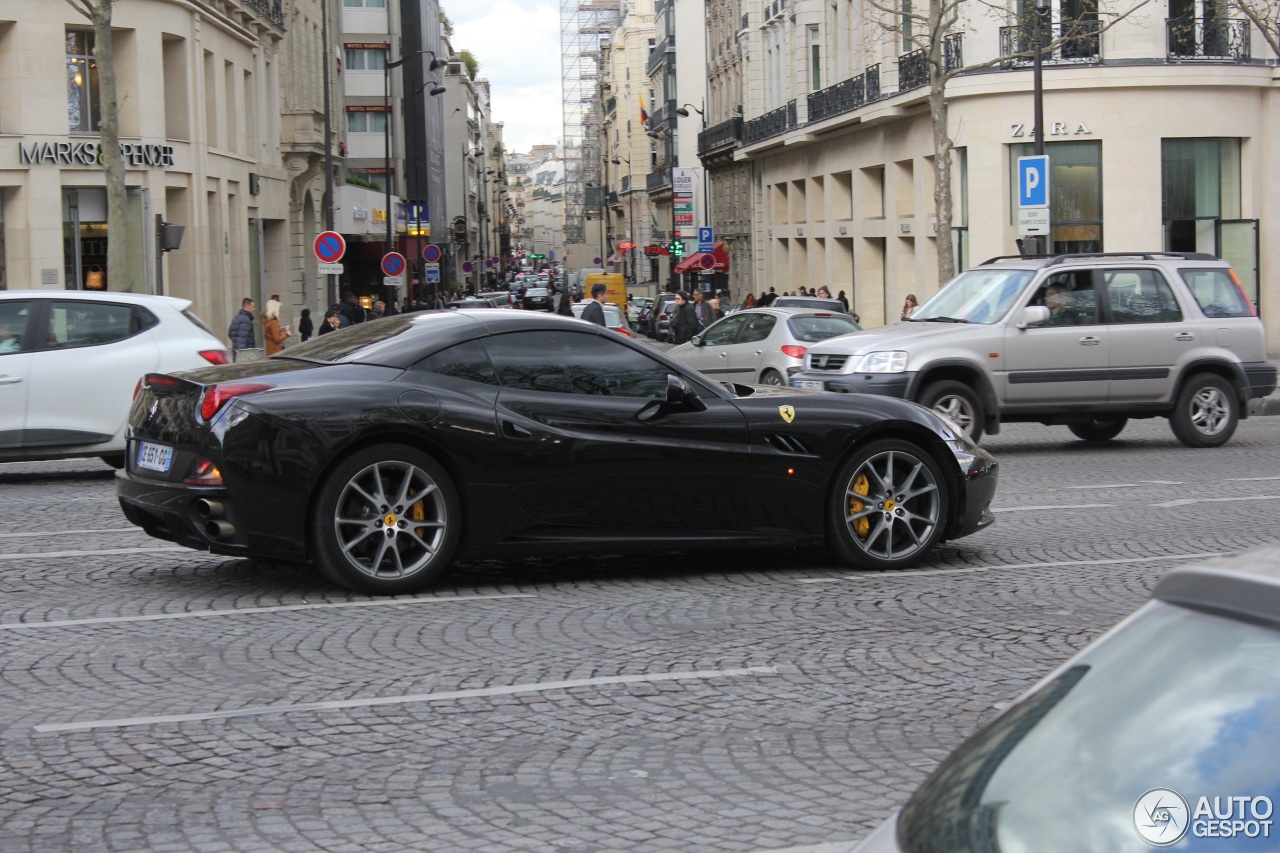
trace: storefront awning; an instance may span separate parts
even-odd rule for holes
[[[730,267],[727,249],[724,243],[716,243],[712,253],[697,252],[684,259],[676,265],[673,271],[676,274],[704,272],[727,273]],[[703,257],[711,257],[714,265],[709,269],[705,268]]]

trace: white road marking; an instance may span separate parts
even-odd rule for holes
[[[222,609],[128,616],[87,618],[25,623],[0,623],[0,630],[28,629],[143,622],[216,616],[236,616],[240,615],[344,608],[462,602],[517,598],[534,598],[536,594],[495,594],[488,595],[409,599],[379,599],[342,602],[307,604],[230,609]]]
[[[17,538],[38,538],[42,537],[49,538],[68,535],[97,534],[124,533],[134,533],[146,535],[142,528],[132,527],[130,528],[98,529],[64,530],[37,532],[7,533],[0,533],[0,539]]]
[[[1184,485],[1183,481],[1148,480],[1142,480],[1141,483],[1145,483],[1161,485]]]
[[[0,561],[15,560],[31,560],[57,558],[102,556],[108,556],[128,554],[149,553],[184,552],[195,555],[206,556],[205,552],[201,552],[180,546],[170,547],[143,547],[98,550],[86,550],[51,552],[43,552],[0,554]]]
[[[1269,481],[1280,480],[1280,476],[1269,476],[1267,477],[1230,478],[1225,479],[1224,482],[1238,482],[1261,481]]]
[[[1104,508],[1114,507],[1114,504],[1107,504],[1095,503],[1093,504],[1068,505],[1011,506],[1009,507],[993,507],[992,511],[998,513],[1010,513],[1034,511],[1067,510],[1081,509]]]
[[[1170,508],[1203,503],[1226,502],[1259,501],[1280,500],[1280,496],[1260,495],[1253,496],[1209,498],[1181,499],[1161,503],[1151,504],[1151,507]]]
[[[903,578],[974,573],[998,570],[1082,566],[1116,565],[1134,563],[1201,559],[1222,555],[1216,552],[1176,555],[1154,555],[1147,557],[1033,563],[963,567],[944,569],[888,571],[882,572],[868,572],[864,574],[839,577],[800,579],[796,582],[809,584],[826,583],[856,580],[871,580],[888,577],[895,578]]]
[[[1101,484],[1093,485],[1071,486],[1064,487],[1065,490],[1079,490],[1138,487],[1138,483],[1119,483],[1117,484]]]
[[[524,693],[543,692],[619,684],[648,683],[682,680],[704,680],[712,678],[778,674],[776,667],[747,667],[736,669],[676,672],[590,678],[440,692],[322,702],[257,706],[231,710],[129,718],[91,720],[67,723],[53,723],[37,725],[32,729],[38,733],[52,733],[212,720],[287,713],[324,711],[392,705],[447,701],[469,698],[505,696]]]

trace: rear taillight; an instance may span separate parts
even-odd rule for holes
[[[1229,267],[1227,271],[1230,277],[1234,283],[1239,293],[1242,304],[1246,305],[1249,309],[1252,316],[1258,316],[1253,303],[1247,296],[1243,287],[1234,269]]]
[[[243,382],[230,382],[217,384],[206,388],[201,399],[200,409],[201,417],[206,421],[210,420],[232,399],[239,396],[255,393],[271,389],[273,385],[263,383]]]
[[[633,337],[632,333],[624,327],[615,327],[615,331],[625,336],[629,337]]]
[[[192,462],[183,480],[186,484],[207,486],[222,485],[223,481],[220,471],[211,461],[203,457],[197,456]]]
[[[141,377],[136,384],[133,393],[133,399],[136,399],[141,390],[143,382]]]
[[[808,348],[798,345],[783,345],[781,348],[781,352],[785,355],[792,358],[801,359],[805,356]]]
[[[224,365],[229,363],[229,359],[225,350],[204,350],[197,353],[212,365]]]
[[[162,395],[175,392],[185,385],[183,381],[173,377],[161,374],[146,374],[139,385],[158,395]]]

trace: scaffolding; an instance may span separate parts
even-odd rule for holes
[[[563,114],[564,202],[564,239],[566,244],[586,244],[586,185],[602,186],[600,135],[603,113],[600,101],[601,48],[621,22],[623,0],[561,0],[561,49]]]

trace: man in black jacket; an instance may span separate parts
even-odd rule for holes
[[[604,327],[606,323],[603,309],[604,297],[607,291],[607,285],[598,282],[591,287],[591,299],[587,302],[580,318]]]

